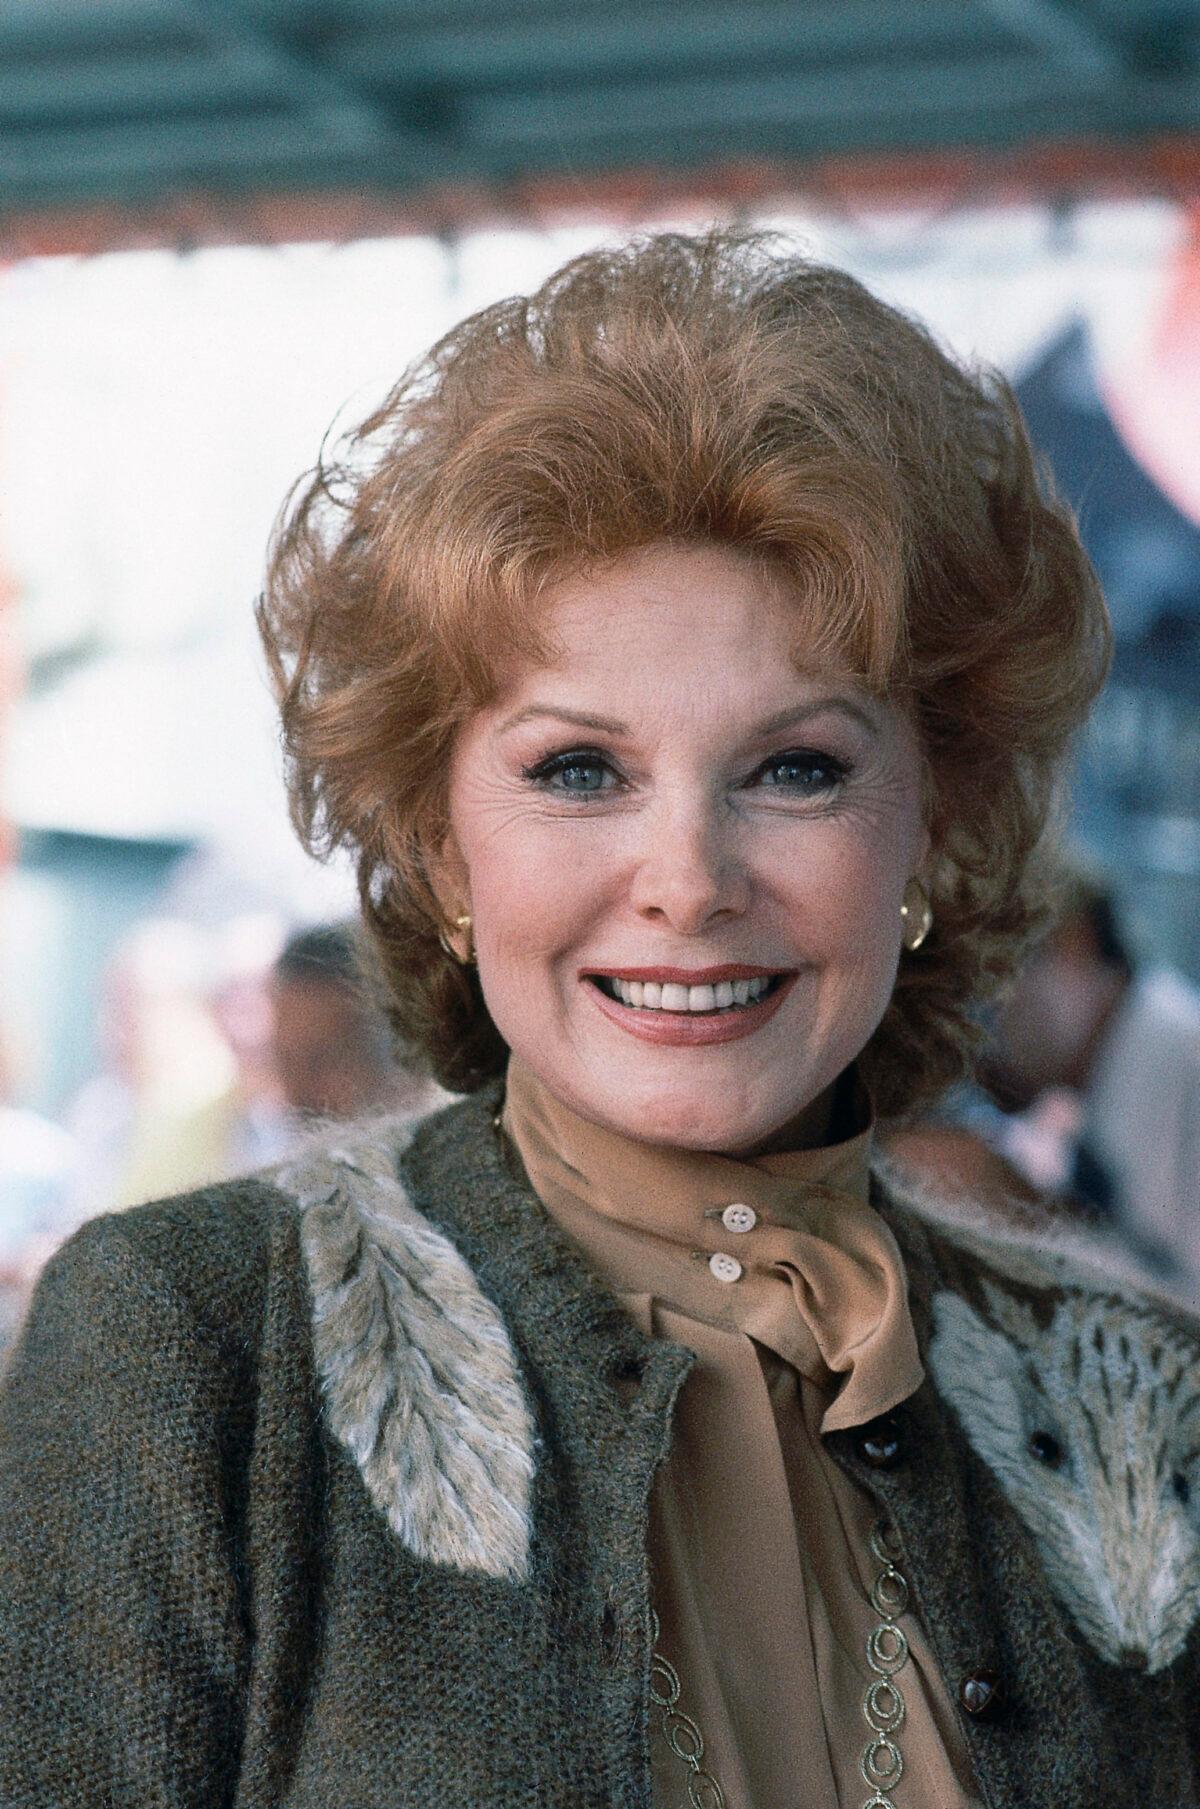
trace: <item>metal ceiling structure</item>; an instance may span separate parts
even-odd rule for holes
[[[801,168],[823,159],[953,151],[997,153],[1064,142],[1106,147],[1110,164],[1200,133],[1200,0],[617,0],[602,5],[576,0],[6,0],[0,12],[0,220],[62,208],[160,206],[174,197],[338,192],[397,197],[453,188],[492,191],[540,177],[593,181],[622,168],[672,170],[759,157]]]

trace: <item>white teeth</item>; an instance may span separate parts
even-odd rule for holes
[[[714,985],[685,986],[681,984],[629,981],[614,978],[610,983],[620,1001],[627,1006],[643,1009],[704,1013],[752,1004],[764,995],[770,984],[770,975],[747,981],[723,981]]]
[[[733,987],[735,1002],[740,1004],[753,1003],[763,996],[770,983],[769,975],[746,981],[733,982]]]

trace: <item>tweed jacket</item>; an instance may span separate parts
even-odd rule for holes
[[[383,1122],[331,1137],[283,1170],[88,1224],[48,1267],[6,1382],[0,1438],[0,1804],[7,1809],[649,1809],[647,1502],[690,1360],[686,1351],[643,1337],[552,1224],[494,1135],[495,1089],[407,1129]],[[1082,1244],[997,1237],[983,1222],[946,1218],[882,1179],[876,1199],[903,1248],[928,1381],[884,1426],[828,1435],[829,1450],[890,1520],[916,1604],[955,1698],[964,1684],[966,1737],[988,1809],[1193,1809],[1200,1804],[1200,1383],[1196,1327],[1165,1304],[1145,1301]]]

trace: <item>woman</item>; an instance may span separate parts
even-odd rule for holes
[[[296,819],[312,847],[351,847],[395,1018],[461,1100],[413,1130],[384,1121],[319,1141],[288,1168],[86,1227],[48,1271],[7,1393],[4,1804],[371,1805],[940,1806],[1195,1804],[1199,1585],[1196,1330],[1138,1296],[1083,1248],[1002,1241],[966,1215],[944,1223],[870,1166],[871,1116],[910,1112],[963,1070],[980,1000],[1008,974],[1039,913],[1035,861],[1065,744],[1103,678],[1108,632],[1094,581],[1065,513],[1041,495],[1009,392],[957,369],[919,329],[843,277],[750,236],[662,237],[571,263],[532,298],[490,308],[450,335],[298,499],[280,532],[260,619],[279,681]]]

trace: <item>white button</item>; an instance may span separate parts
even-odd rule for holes
[[[745,1233],[753,1229],[757,1222],[757,1214],[753,1208],[743,1203],[733,1203],[726,1207],[721,1215],[721,1221],[725,1228],[734,1233]]]
[[[709,1268],[715,1279],[723,1283],[733,1283],[740,1279],[743,1272],[742,1266],[737,1259],[726,1253],[718,1252],[709,1257]]]

